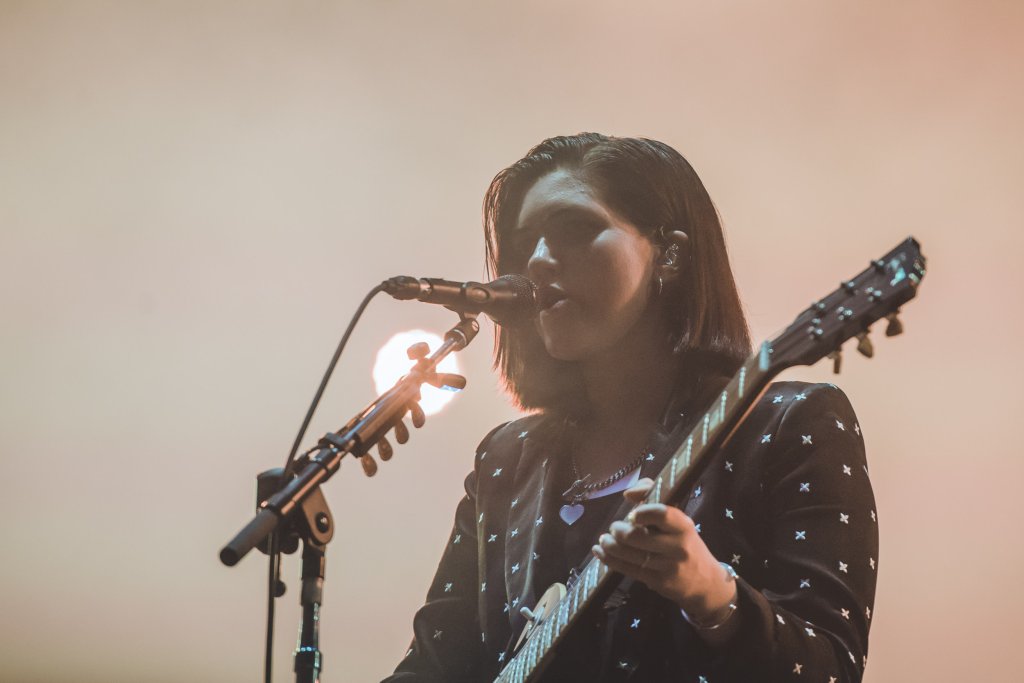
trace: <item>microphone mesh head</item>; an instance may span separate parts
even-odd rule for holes
[[[512,295],[498,310],[493,310],[488,314],[498,325],[512,326],[519,325],[532,319],[536,312],[536,302],[535,298],[536,286],[529,278],[519,274],[508,274],[498,278],[490,284]]]

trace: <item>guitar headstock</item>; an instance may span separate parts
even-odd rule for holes
[[[838,373],[838,352],[845,341],[855,337],[859,339],[858,350],[869,358],[874,353],[867,333],[871,325],[885,317],[889,321],[885,336],[895,336],[903,331],[897,315],[901,306],[915,297],[919,283],[925,274],[925,259],[916,240],[910,237],[883,257],[871,262],[869,267],[806,309],[784,331],[769,342],[770,352],[767,356],[768,367],[778,371],[796,365],[810,365],[827,356],[834,357]]]

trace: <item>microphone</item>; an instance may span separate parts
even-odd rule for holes
[[[484,313],[501,325],[515,325],[532,318],[536,311],[534,283],[524,276],[512,274],[500,277],[489,283],[483,284],[471,281],[459,282],[433,278],[415,278],[407,276],[392,277],[382,283],[383,291],[400,300],[416,300],[442,305],[457,312]]]

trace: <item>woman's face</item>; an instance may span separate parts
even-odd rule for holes
[[[511,251],[507,263],[524,272],[537,286],[539,314],[536,327],[547,350],[554,358],[570,361],[586,360],[614,348],[641,320],[650,299],[656,248],[632,223],[617,214],[600,199],[595,190],[570,171],[556,170],[540,178],[526,193],[515,228],[505,241]]]

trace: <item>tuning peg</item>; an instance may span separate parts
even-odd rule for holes
[[[897,310],[885,317],[888,323],[885,333],[887,337],[897,336],[903,333],[903,327],[902,323],[898,317],[899,311]]]
[[[378,465],[371,455],[367,453],[360,457],[359,459],[366,476],[371,477],[377,473]]]
[[[409,439],[409,431],[405,424],[400,420],[394,425],[395,437],[399,444],[405,444]]]
[[[394,451],[392,447],[386,438],[382,436],[378,442],[378,452],[382,461],[389,461],[393,455]]]
[[[841,349],[837,349],[828,355],[828,358],[833,361],[833,370],[834,374],[840,374],[842,362],[842,353]]]
[[[418,342],[407,348],[407,355],[410,360],[418,360],[426,357],[430,353],[429,345],[425,342]]]
[[[867,331],[865,331],[857,335],[858,342],[857,351],[867,358],[872,358],[874,354],[874,348]]]

